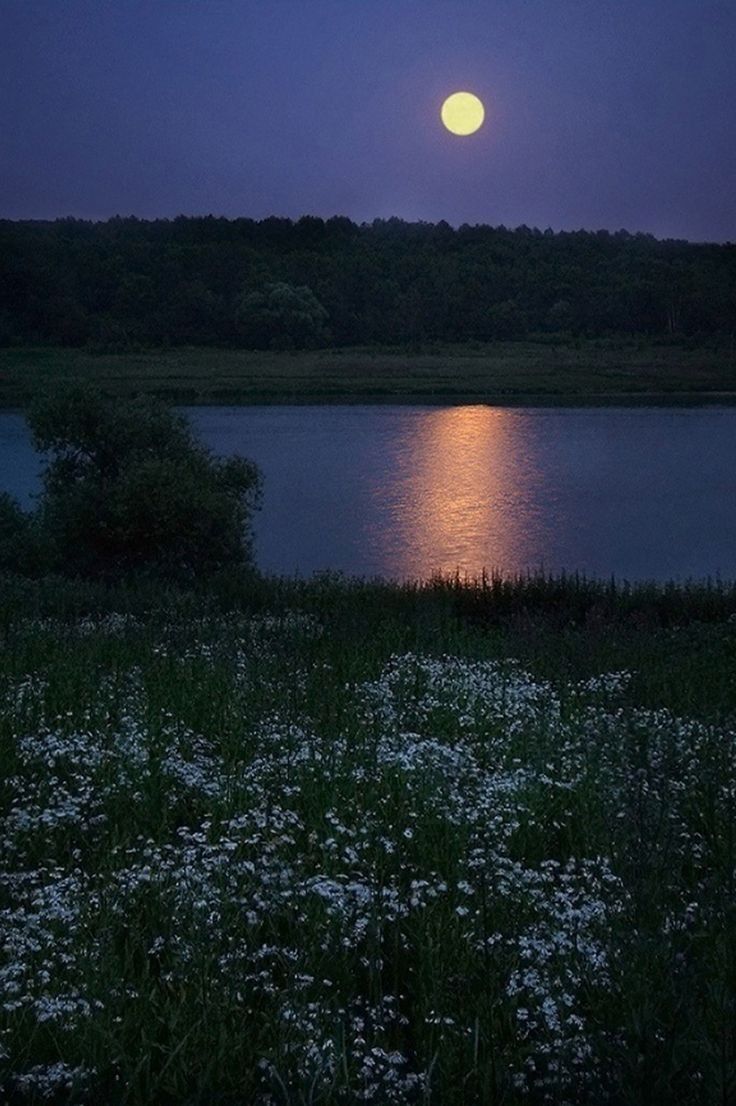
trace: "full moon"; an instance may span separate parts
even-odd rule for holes
[[[454,134],[462,136],[467,136],[477,131],[483,123],[485,116],[484,106],[480,99],[470,92],[460,91],[451,95],[444,101],[441,111],[441,118],[445,127]]]

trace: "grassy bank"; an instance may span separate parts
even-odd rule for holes
[[[710,400],[732,403],[736,394],[736,355],[730,346],[699,348],[617,341],[592,341],[566,345],[514,342],[473,347],[455,346],[414,353],[358,349],[325,350],[294,353],[182,348],[165,351],[102,355],[74,349],[0,349],[0,406],[23,405],[50,380],[91,380],[113,394],[151,393],[179,403],[438,402],[538,403],[691,402]]]
[[[724,587],[614,589],[574,579],[437,583],[421,588],[320,580],[307,583],[222,578],[197,595],[5,578],[0,586],[2,921],[2,1086],[9,1100],[129,1104],[437,1103],[443,1106],[581,1102],[627,1106],[729,1102],[734,1088],[736,769],[732,726],[736,717],[736,588]]]

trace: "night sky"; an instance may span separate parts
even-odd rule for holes
[[[122,213],[148,217],[209,213],[251,217],[343,214],[359,221],[396,215],[405,219],[569,228],[646,230],[660,236],[719,241],[736,239],[736,3],[701,0],[191,0],[0,0],[0,218],[51,218],[67,215],[96,219]],[[461,139],[444,132],[438,117],[443,98],[459,88],[475,92],[486,102],[486,124],[476,135]]]

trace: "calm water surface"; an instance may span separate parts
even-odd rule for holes
[[[289,574],[328,569],[397,578],[425,577],[435,571],[479,573],[485,566],[511,572],[542,567],[630,579],[706,577],[736,578],[736,408],[665,409],[511,409],[474,405],[461,407],[353,406],[210,407],[187,410],[203,440],[220,454],[238,453],[255,458],[265,475],[264,505],[257,522],[257,557],[263,570]],[[0,411],[0,487],[29,502],[38,485],[38,459],[33,452],[21,414]]]

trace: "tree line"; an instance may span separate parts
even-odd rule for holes
[[[0,221],[0,341],[1,345],[56,344],[114,350],[145,346],[214,345],[288,349],[332,345],[420,345],[427,342],[489,341],[551,336],[647,335],[656,338],[709,338],[736,333],[736,244],[694,244],[623,231],[555,232],[530,228],[411,223],[394,218],[359,225],[344,217],[252,220],[184,216],[157,220],[116,217],[101,223],[68,218],[51,221]]]

